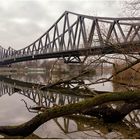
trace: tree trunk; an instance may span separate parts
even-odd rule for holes
[[[16,135],[21,136],[27,136],[37,129],[39,126],[51,119],[59,117],[76,113],[80,113],[87,109],[88,108],[90,108],[94,106],[100,105],[104,103],[106,103],[112,101],[118,101],[123,100],[128,101],[134,99],[140,100],[140,92],[138,91],[132,92],[134,91],[130,91],[126,92],[120,92],[122,93],[117,92],[113,93],[109,93],[98,95],[92,98],[81,101],[77,103],[65,105],[64,106],[56,107],[46,110],[42,113],[37,115],[34,117],[29,121],[17,126],[1,126],[0,129],[0,133],[9,135],[14,136]]]
[[[101,105],[98,107],[92,107],[84,111],[83,114],[93,116],[100,118],[101,118],[105,121],[104,122],[112,123],[120,121],[128,114],[132,111],[136,109],[140,109],[140,103],[126,103],[119,109],[114,109],[110,107],[109,107],[106,105]]]

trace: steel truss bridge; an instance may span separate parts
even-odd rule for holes
[[[28,46],[19,50],[16,50],[10,47],[7,49],[0,47],[0,65],[8,65],[13,63],[40,59],[59,58],[63,58],[65,63],[76,62],[81,62],[80,56],[94,55],[109,54],[113,53],[138,52],[140,44],[140,17],[126,18],[121,18],[99,17],[89,16],[75,13],[66,11],[60,17],[44,34],[31,44]]]

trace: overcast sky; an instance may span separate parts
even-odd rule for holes
[[[19,49],[25,47],[31,43],[35,40],[47,30],[59,17],[64,11],[71,11],[89,15],[102,16],[107,16],[116,17],[120,16],[121,6],[121,4],[120,0],[0,0],[0,45],[6,48],[9,46],[14,47],[12,48]]]

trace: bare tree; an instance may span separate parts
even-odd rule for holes
[[[124,16],[128,16],[137,17],[140,15],[139,8],[140,10],[140,1],[138,0],[126,0],[128,1],[124,1],[122,6],[123,8],[123,12]]]

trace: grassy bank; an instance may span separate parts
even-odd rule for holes
[[[127,80],[131,80],[129,79],[134,80],[140,80],[140,64],[138,64],[134,66],[133,67],[126,70],[120,73],[116,76],[113,77],[114,80],[118,80],[120,81],[124,80],[122,81]],[[116,72],[127,66],[127,64],[125,63],[115,62],[115,69],[113,69],[113,74],[115,74],[115,72]]]

